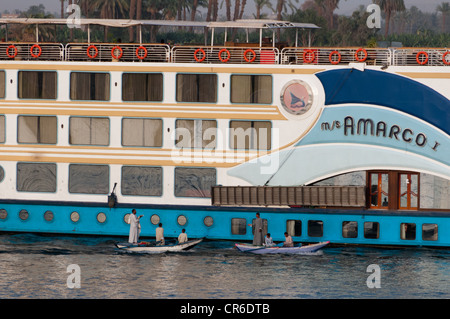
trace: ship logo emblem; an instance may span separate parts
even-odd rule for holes
[[[298,80],[293,81],[289,82],[283,87],[281,94],[281,101],[283,106],[285,110],[292,114],[299,115],[306,114],[304,113],[308,112],[312,105],[312,92],[310,86],[306,83],[302,81]]]

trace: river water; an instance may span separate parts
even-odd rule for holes
[[[353,247],[326,248],[317,253],[306,255],[256,255],[238,252],[229,241],[205,241],[188,252],[157,254],[125,253],[116,249],[113,242],[123,239],[104,237],[79,237],[45,236],[30,234],[0,235],[0,299],[106,299],[127,298],[186,299],[298,299],[385,298],[390,299],[417,298],[450,299],[450,250],[418,248],[414,249],[388,249]],[[379,272],[371,270],[370,265],[379,266]],[[78,265],[79,269],[73,272],[70,265]],[[79,288],[73,286],[78,281]]]

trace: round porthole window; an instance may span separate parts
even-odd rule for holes
[[[19,212],[19,218],[22,220],[27,220],[29,216],[29,214],[27,210],[23,209]]]
[[[213,224],[213,218],[210,216],[206,216],[204,219],[204,225],[208,227],[211,227]]]
[[[151,223],[154,225],[155,225],[159,224],[160,220],[160,218],[157,214],[153,214],[150,219]]]
[[[104,223],[106,220],[106,214],[102,212],[101,212],[97,214],[97,221],[100,223]]]
[[[184,215],[180,215],[179,217],[178,215],[177,222],[180,226],[184,226],[187,222],[187,218]]]
[[[49,222],[53,220],[54,216],[53,212],[48,210],[48,212],[47,210],[44,214],[44,220],[48,221]]]
[[[130,216],[130,214],[128,213],[124,215],[123,220],[126,224],[130,224],[129,218]]]
[[[79,221],[80,217],[79,213],[75,211],[71,213],[70,217],[71,221],[75,223]]]
[[[8,214],[6,210],[4,209],[0,209],[0,219],[6,219]]]
[[[281,97],[280,95],[281,102],[285,110],[291,114],[298,115],[304,114],[310,110],[313,102],[313,96],[311,87],[305,82],[300,80],[294,80],[289,82],[285,85],[281,91]]]

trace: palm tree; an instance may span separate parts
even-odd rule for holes
[[[127,12],[129,8],[128,2],[125,0],[93,0],[91,6],[94,11],[98,10],[100,14],[100,18],[105,19],[116,19],[125,17]],[[107,34],[108,28],[106,25],[105,28],[104,41],[107,42]],[[69,0],[69,4],[70,2],[73,0]]]
[[[339,1],[341,0],[316,0],[316,3],[323,8],[329,29],[333,29],[334,25],[334,12],[338,7]]]
[[[436,10],[442,13],[442,32],[445,32],[446,30],[446,18],[447,16],[450,12],[450,6],[449,2],[444,2],[439,5],[438,6]]]
[[[260,19],[261,17],[261,11],[264,7],[268,7],[269,9],[273,10],[272,5],[270,1],[271,0],[254,0],[256,8],[256,13],[255,17],[256,19]]]
[[[384,10],[384,11],[386,15],[386,19],[385,17],[386,22],[385,37],[387,37],[389,30],[389,25],[392,14],[399,11],[404,11],[405,9],[404,0],[373,0],[374,2],[375,3],[379,5],[382,10]]]

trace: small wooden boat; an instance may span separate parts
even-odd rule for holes
[[[234,244],[239,251],[257,254],[301,254],[315,252],[320,249],[329,244],[329,240],[325,242],[320,242],[320,243],[297,247],[283,247],[275,246],[271,247],[261,246],[256,246],[248,244]]]
[[[116,247],[123,250],[130,252],[149,253],[155,253],[176,252],[185,251],[192,248],[198,244],[203,241],[203,238],[199,239],[191,240],[181,244],[175,242],[164,245],[160,245],[156,242],[141,242],[137,244],[123,243],[115,243]]]

